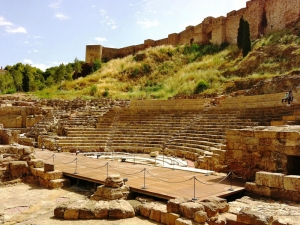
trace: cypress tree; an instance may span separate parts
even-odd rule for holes
[[[242,49],[243,47],[243,30],[244,22],[243,15],[240,19],[239,24],[237,38],[237,44],[239,49]]]
[[[251,47],[250,32],[250,27],[248,21],[244,20],[243,27],[243,38],[242,42],[243,48],[243,57],[247,56],[247,54],[251,51]]]

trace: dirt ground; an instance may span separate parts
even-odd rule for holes
[[[81,224],[90,225],[147,225],[159,224],[152,221],[147,220],[141,217],[136,217],[128,219],[118,220],[81,220],[69,221],[56,219],[54,216],[54,211],[55,207],[65,201],[86,199],[88,194],[87,192],[75,188],[52,190],[45,189],[38,187],[20,183],[12,186],[0,187],[0,224],[9,225],[13,224],[28,225],[77,225]]]

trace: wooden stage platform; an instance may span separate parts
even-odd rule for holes
[[[113,161],[109,159],[97,159],[85,157],[81,154],[60,153],[56,153],[46,150],[35,149],[36,158],[37,158],[49,163],[54,163],[56,170],[62,171],[65,176],[87,181],[97,184],[103,184],[108,174],[119,174],[124,178],[129,179],[126,183],[131,189],[134,192],[141,193],[146,195],[165,199],[169,199],[177,197],[181,197],[201,199],[211,196],[225,197],[243,191],[244,189],[245,182],[238,179],[230,179],[230,177],[214,175],[209,175],[200,173],[169,168],[164,168],[160,166],[140,164],[136,164],[127,162]]]

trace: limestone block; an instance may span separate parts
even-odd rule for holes
[[[150,157],[157,157],[159,155],[159,151],[152,151],[154,152],[150,152]]]
[[[112,174],[108,176],[105,181],[105,186],[108,187],[115,188],[119,188],[123,186],[124,184],[123,179],[121,178],[119,174]]]
[[[150,214],[153,207],[154,209],[155,205],[154,203],[144,203],[146,204],[142,204],[140,210],[140,214],[145,217],[148,218],[150,217]]]
[[[28,161],[28,165],[31,166],[33,166],[35,168],[44,168],[44,161],[41,159],[34,159],[30,161]]]
[[[218,214],[218,210],[216,204],[215,204],[211,202],[201,202],[201,203],[204,207],[204,211],[210,219],[210,217],[212,217],[216,216]]]
[[[245,189],[249,192],[253,193],[257,195],[260,195],[270,197],[271,195],[271,191],[270,187],[262,186],[258,185],[255,183],[251,182],[247,182],[245,185]]]
[[[182,217],[177,219],[176,218],[175,225],[197,225],[199,224],[189,219]]]
[[[44,163],[44,172],[54,171],[54,164],[48,163]]]
[[[207,203],[213,203],[216,208],[218,212],[223,213],[228,211],[229,209],[229,204],[228,204],[226,199],[221,198],[217,197],[209,197],[209,198],[201,200],[200,204]]]
[[[31,171],[34,176],[38,176],[39,177],[44,178],[44,169],[42,168],[31,168]]]
[[[300,191],[300,176],[294,175],[290,175],[288,176],[284,176],[284,189],[294,191]]]
[[[109,202],[107,201],[98,201],[95,205],[94,214],[96,219],[103,219],[108,218],[109,206]]]
[[[202,204],[195,202],[188,202],[180,204],[179,210],[179,214],[184,217],[189,219],[193,219],[196,212],[199,211],[204,211],[204,206]]]
[[[220,217],[222,217],[226,219],[227,225],[242,225],[241,223],[237,222],[237,215],[230,213],[223,213],[225,214],[221,214]]]
[[[52,180],[59,179],[63,178],[63,173],[61,171],[55,170],[56,171],[45,172],[44,175],[44,179],[48,180]]]
[[[68,179],[56,179],[54,180],[50,180],[48,183],[48,188],[53,189],[58,189],[64,187],[66,187],[70,186],[70,180]]]
[[[284,186],[283,177],[284,179],[284,174],[278,173],[265,172],[261,171],[256,173],[255,183],[258,185],[270,187],[279,188],[283,188]]]
[[[97,187],[97,191],[91,196],[91,200],[110,200],[123,199],[127,199],[127,198],[129,194],[129,187],[125,185],[120,188],[113,188],[102,185]]]
[[[87,201],[81,205],[80,209],[79,210],[79,217],[77,218],[82,219],[91,219],[95,218],[95,206],[97,202],[95,201],[91,201],[89,200]]]
[[[67,207],[67,203],[63,203],[62,205],[57,206],[54,210],[54,215],[56,218],[63,219],[64,217],[64,213]]]
[[[81,200],[77,201],[67,206],[67,207],[64,212],[64,219],[67,220],[77,220],[79,217],[79,210],[81,206],[81,205],[84,201],[85,200]]]
[[[9,163],[9,168],[12,178],[19,178],[25,176],[29,174],[29,168],[27,162],[23,161],[14,161]]]
[[[135,216],[133,207],[126,201],[124,200],[113,200],[109,202],[109,212],[108,217],[111,219],[118,219],[131,218]]]
[[[237,222],[241,222],[247,224],[254,224],[265,225],[269,225],[270,220],[271,222],[271,217],[257,211],[254,211],[247,207],[243,207],[245,208],[242,208],[237,216]]]
[[[194,221],[198,222],[199,223],[203,223],[207,221],[208,217],[206,212],[202,211],[197,211],[194,216]]]
[[[259,139],[254,137],[242,137],[242,143],[243,143],[247,145],[258,145],[259,143]]]
[[[151,210],[149,217],[149,219],[153,220],[160,223],[161,222],[161,218],[162,212],[166,212],[164,213],[168,212],[166,210],[166,205],[156,204]]]
[[[178,215],[179,211],[179,206],[180,204],[188,201],[188,199],[184,198],[177,198],[175,199],[170,199],[167,204],[167,212],[170,213],[177,213]]]
[[[175,225],[175,221],[179,218],[180,218],[180,215],[175,213],[168,213],[167,216],[167,225]]]

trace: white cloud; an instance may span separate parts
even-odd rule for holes
[[[49,6],[52,8],[59,8],[62,2],[61,0],[59,0],[59,1],[51,3]]]
[[[4,30],[8,33],[27,33],[26,29],[23,27],[14,28],[10,27],[8,27]]]
[[[66,62],[57,62],[55,61],[51,62],[47,62],[47,64],[40,63],[36,63],[34,62],[30,59],[25,59],[24,58],[23,63],[28,64],[34,67],[36,67],[42,70],[43,71],[44,71],[48,68],[60,65],[62,63],[66,65],[68,63]]]
[[[32,38],[37,39],[44,38],[41,36],[35,36]]]
[[[12,24],[11,22],[6,20],[4,17],[0,16],[0,26],[13,26],[13,22]]]
[[[103,16],[107,14],[106,11],[107,10],[101,9],[100,10],[100,14]]]
[[[38,50],[34,49],[33,52],[38,53]]]
[[[71,18],[61,13],[57,13],[55,16],[55,18],[62,20],[70,19]]]
[[[157,20],[151,21],[150,21],[147,19],[142,20],[144,21],[140,20],[136,23],[142,26],[141,27],[145,29],[146,28],[154,27],[158,25],[158,21]]]
[[[100,37],[96,37],[95,40],[99,42],[99,43],[107,41],[107,39],[105,38]]]
[[[34,62],[32,60],[28,59],[24,59],[23,62],[27,64],[31,64],[30,65]]]
[[[110,28],[113,29],[113,30],[117,28],[117,26],[115,25]]]

